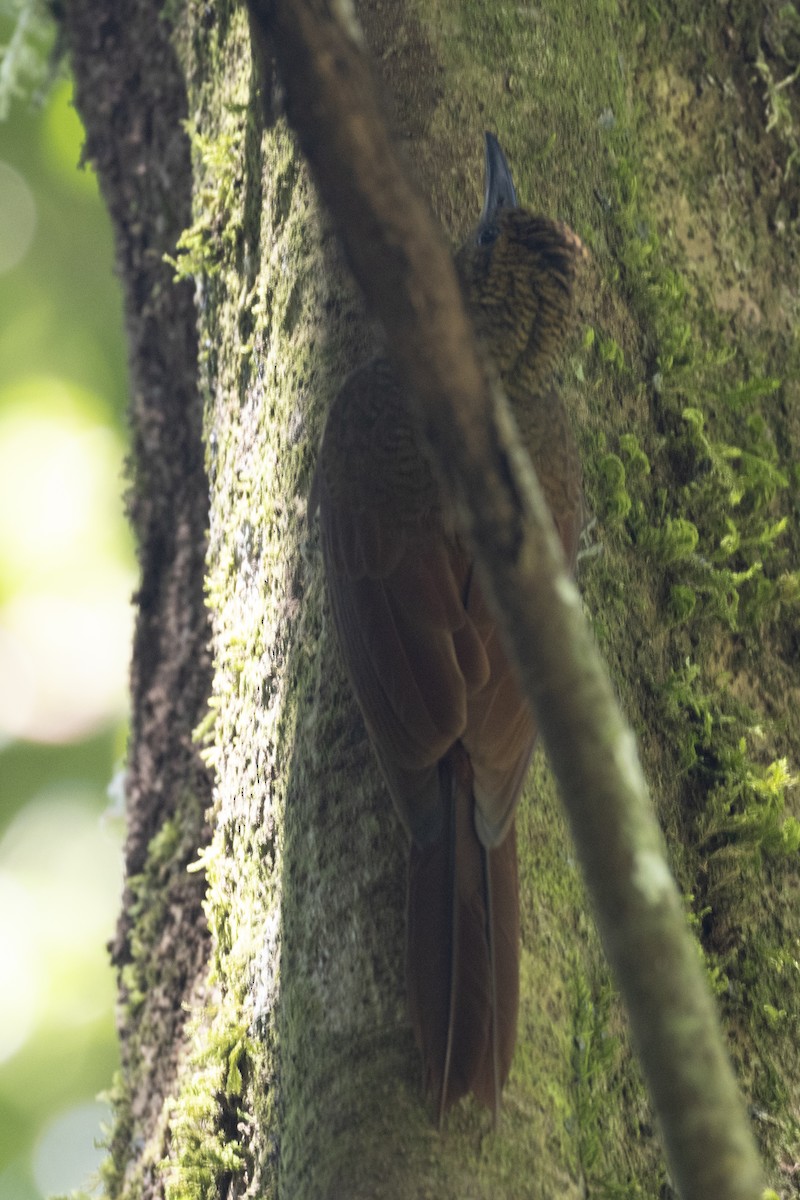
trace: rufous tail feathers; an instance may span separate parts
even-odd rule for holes
[[[441,791],[446,814],[440,839],[427,846],[412,844],[408,879],[407,978],[411,1019],[422,1054],[426,1089],[434,1096],[439,1123],[452,1105],[470,1091],[498,1117],[501,1091],[509,1071],[516,1038],[519,984],[519,911],[515,829],[513,823],[501,846],[488,851],[477,838],[473,815],[474,804],[466,759],[456,762],[453,750],[440,764]]]

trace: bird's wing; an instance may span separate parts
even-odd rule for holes
[[[469,757],[474,775],[473,788],[476,806],[475,821],[480,840],[488,848],[496,847],[503,841],[511,824],[536,741],[536,726],[529,706],[520,689],[516,675],[502,644],[496,623],[486,604],[479,581],[472,579],[467,604],[468,611],[480,634],[489,665],[489,674],[486,686],[469,694],[467,723],[461,739]]]
[[[321,508],[323,547],[327,562],[330,598],[345,663],[391,793],[403,820],[417,840],[425,842],[438,830],[440,815],[438,762],[467,725],[467,692],[482,684],[489,672],[484,649],[459,596],[459,580],[442,535],[426,532],[413,538],[394,529],[379,531],[396,541],[390,556],[395,562],[387,575],[368,573],[364,566],[363,531],[357,515],[326,507],[323,497]],[[373,522],[367,522],[370,536],[375,532]]]
[[[439,832],[441,813],[437,764],[467,725],[467,694],[484,685],[489,673],[488,659],[473,621],[463,605],[469,561],[454,539],[447,536],[436,509],[413,512],[413,488],[409,492],[409,472],[373,447],[349,447],[340,425],[363,417],[360,393],[370,382],[369,376],[349,380],[351,410],[332,408],[314,484],[314,501],[319,503],[321,534],[331,606],[346,667],[388,785],[403,822],[418,841],[427,842]],[[402,470],[397,486],[385,488],[387,471]],[[370,505],[370,468],[378,474],[373,488],[378,502]],[[339,472],[351,473],[346,485],[340,483]],[[396,498],[392,504],[382,501],[385,495]],[[358,487],[351,476],[360,475]]]
[[[582,489],[580,460],[565,408],[555,388],[549,388],[544,405],[551,414],[550,426],[544,451],[548,462],[557,464],[555,470],[549,469],[541,462],[542,452],[534,456],[534,464],[561,542],[569,572],[575,573],[581,535],[587,520],[587,511]]]
[[[481,636],[491,670],[486,687],[469,695],[467,724],[462,739],[473,766],[477,832],[487,848],[499,846],[510,827],[536,741],[536,727],[531,710],[520,689],[516,674],[507,656],[495,620],[488,609],[477,578],[470,585],[466,608]],[[521,424],[564,551],[568,570],[574,572],[585,513],[577,452],[563,405],[555,388],[550,388],[532,413],[530,399]]]

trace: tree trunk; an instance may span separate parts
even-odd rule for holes
[[[407,1020],[402,969],[405,846],[344,678],[326,611],[315,528],[304,507],[325,409],[345,375],[375,344],[280,111],[280,83],[253,75],[244,10],[227,6],[129,4],[124,23],[97,0],[68,0],[66,27],[91,157],[113,216],[126,299],[132,382],[132,504],[143,569],[134,657],[126,897],[116,945],[123,1059],[105,1179],[111,1197],[321,1197],[670,1195],[656,1134],[545,763],[537,755],[520,821],[523,939],[520,1038],[497,1134],[471,1102],[458,1106],[440,1137],[421,1099],[420,1065]],[[660,17],[652,4],[515,7],[451,0],[432,6],[363,2],[358,9],[408,161],[454,242],[478,215],[483,128],[495,129],[514,168],[522,202],[572,223],[594,254],[582,307],[585,335],[566,355],[562,385],[571,408],[604,552],[583,569],[585,601],[623,701],[641,736],[646,770],[717,988],[735,1062],[774,1182],[793,1195],[798,1154],[797,837],[779,759],[797,759],[796,679],[797,443],[797,147],[795,97],[776,86],[796,65],[799,33],[782,7],[734,3],[696,18],[693,5]]]

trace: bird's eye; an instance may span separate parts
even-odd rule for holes
[[[488,225],[482,227],[478,233],[477,239],[477,243],[482,246],[487,246],[496,241],[499,231],[495,225]]]

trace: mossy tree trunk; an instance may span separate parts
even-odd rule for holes
[[[131,346],[134,520],[141,544],[142,584],[133,671],[134,715],[130,755],[128,884],[117,944],[123,1059],[106,1181],[111,1196],[452,1197],[669,1194],[656,1135],[546,766],[538,755],[520,821],[523,939],[521,1033],[499,1132],[489,1136],[486,1114],[463,1103],[439,1137],[420,1101],[420,1067],[406,1019],[402,972],[404,845],[342,673],[326,612],[314,526],[304,505],[325,408],[347,371],[375,344],[280,111],[279,81],[254,78],[244,9],[229,4],[128,4],[124,23],[98,0],[68,0],[66,26],[89,145],[116,227]],[[798,442],[798,178],[800,155],[792,86],[778,87],[800,60],[800,27],[787,6],[731,2],[698,18],[693,5],[603,4],[504,6],[490,0],[358,5],[409,164],[455,242],[478,213],[484,127],[497,130],[527,204],[570,221],[592,250],[579,338],[564,352],[563,387],[571,407],[603,550],[582,572],[586,606],[641,744],[677,874],[704,945],[733,1054],[774,1183],[794,1195],[799,1142],[797,826],[784,758],[797,762]]]

